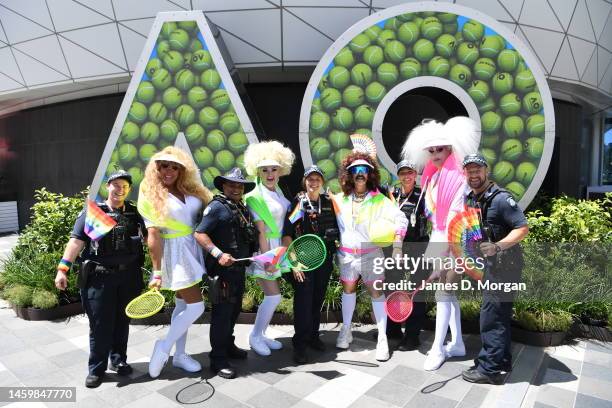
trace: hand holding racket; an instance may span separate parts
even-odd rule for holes
[[[389,319],[396,323],[401,323],[408,319],[413,310],[413,301],[419,290],[422,290],[426,283],[431,282],[431,278],[423,282],[412,292],[400,291],[396,291],[392,293],[386,298],[385,305],[385,310]]]
[[[161,310],[165,302],[164,296],[160,293],[158,289],[154,288],[140,295],[129,302],[125,309],[125,312],[127,316],[133,319],[140,319],[152,316]]]

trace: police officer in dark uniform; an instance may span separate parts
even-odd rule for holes
[[[234,168],[227,175],[214,177],[214,186],[223,193],[215,196],[205,210],[201,221],[196,230],[195,236],[198,243],[208,252],[205,261],[209,279],[209,299],[212,304],[210,331],[211,353],[210,351],[211,370],[221,377],[229,379],[236,377],[235,368],[230,365],[228,359],[247,359],[247,352],[237,347],[234,342],[233,332],[236,321],[240,313],[245,285],[245,270],[248,262],[235,262],[235,259],[250,257],[257,249],[258,233],[250,213],[242,201],[243,195],[255,188],[255,183],[246,181],[239,168]]]
[[[427,230],[427,220],[424,202],[421,198],[421,189],[416,186],[417,173],[415,164],[407,160],[402,160],[397,166],[396,172],[401,185],[388,190],[388,195],[399,207],[410,222],[403,242],[403,252],[414,258],[420,257],[424,252],[429,238]],[[397,349],[403,351],[414,350],[420,345],[419,336],[426,317],[426,306],[423,292],[419,292],[414,300],[412,313],[405,324],[405,334],[401,330],[401,324],[388,320],[387,325],[387,337],[392,338],[402,338]],[[418,284],[427,278],[426,270],[420,269],[412,274],[410,280]],[[396,281],[404,277],[402,271],[390,271],[389,275],[393,276],[391,280]]]
[[[123,170],[110,175],[107,180],[108,198],[105,202],[96,203],[100,209],[116,222],[115,226],[98,240],[92,240],[85,232],[86,210],[82,211],[76,221],[71,236],[59,265],[55,281],[56,288],[63,290],[67,287],[67,273],[71,265],[80,253],[81,264],[78,279],[83,307],[89,319],[90,333],[89,373],[86,379],[86,387],[93,388],[99,386],[103,379],[109,358],[111,362],[110,369],[121,375],[128,375],[133,372],[131,367],[126,361],[126,355],[129,330],[129,319],[125,313],[125,307],[130,301],[141,293],[144,285],[141,267],[144,261],[143,243],[144,223],[134,203],[126,200],[131,188],[132,180],[131,175]]]
[[[484,282],[499,283],[516,283],[520,281],[523,264],[523,255],[518,244],[528,233],[527,221],[522,211],[511,194],[488,179],[488,165],[484,157],[478,154],[471,154],[464,157],[463,166],[469,186],[472,190],[466,198],[466,206],[479,209],[484,238],[479,247],[486,259]],[[501,290],[483,290],[483,298],[480,317],[480,326],[482,347],[473,367],[461,373],[465,381],[477,383],[501,384],[503,380],[502,372],[508,372],[512,369],[511,342],[511,322],[513,302],[516,293],[506,293]]]
[[[326,244],[327,252],[326,258],[322,265],[316,269],[307,272],[297,271],[285,275],[294,288],[294,301],[293,305],[295,333],[292,340],[294,349],[293,354],[294,361],[298,364],[304,364],[308,362],[308,358],[306,350],[308,346],[318,351],[325,351],[326,347],[319,337],[320,315],[322,304],[333,267],[333,259],[339,238],[339,231],[333,206],[329,194],[321,192],[324,182],[324,176],[322,170],[318,167],[313,165],[305,170],[302,182],[303,191],[294,198],[288,210],[284,228],[283,245],[289,245],[292,240],[304,234],[315,234],[321,237]],[[291,217],[297,207],[301,216],[296,219]]]

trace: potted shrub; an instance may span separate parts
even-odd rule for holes
[[[562,343],[573,323],[573,318],[572,314],[554,304],[537,304],[519,301],[515,303],[512,333],[512,340],[540,347],[556,346]]]

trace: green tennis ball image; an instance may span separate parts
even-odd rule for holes
[[[543,137],[545,130],[545,120],[543,115],[539,114],[534,114],[536,115],[529,116],[526,121],[526,126],[528,134],[532,137]]]
[[[490,148],[482,148],[480,151],[481,155],[484,157],[488,164],[489,168],[493,166],[497,159],[496,151]]]
[[[244,154],[240,154],[240,155],[236,157],[235,162],[235,166],[241,168],[244,172]]]
[[[386,62],[379,65],[377,69],[377,77],[378,81],[384,85],[389,87],[393,85],[398,81],[399,77],[399,73],[398,69],[396,65],[391,63]]]
[[[534,114],[540,111],[543,107],[543,103],[539,92],[530,92],[525,94],[523,98],[522,103],[523,108],[526,112],[530,114]]]
[[[502,112],[507,115],[516,115],[520,111],[521,107],[521,99],[517,94],[513,93],[508,93],[504,95],[499,99],[499,106]]]
[[[205,136],[205,131],[203,127],[197,123],[193,123],[185,128],[185,136],[188,142],[193,146],[201,144],[204,140]]]
[[[105,183],[101,183],[100,188],[98,194],[104,199],[108,198],[108,193],[107,184]]]
[[[352,51],[348,47],[344,47],[334,58],[334,64],[337,66],[342,66],[349,69],[355,64],[355,59]]]
[[[169,109],[176,109],[183,101],[183,96],[180,90],[175,87],[170,87],[163,91],[162,98],[162,103]]]
[[[217,89],[221,83],[221,78],[218,72],[215,69],[211,68],[206,70],[201,74],[200,79],[200,85],[204,87],[208,91],[213,91]]]
[[[536,137],[532,137],[527,139],[524,145],[524,149],[528,157],[534,160],[539,160],[543,154],[544,146],[544,142],[542,138]]]
[[[142,81],[138,86],[136,93],[136,99],[140,102],[147,104],[151,103],[155,97],[155,89],[150,81]]]
[[[181,29],[177,29],[171,33],[168,37],[168,41],[170,46],[173,50],[182,51],[186,49],[189,45],[190,41],[190,37],[186,30]]]
[[[464,65],[460,64],[455,64],[457,65],[452,66],[449,73],[449,79],[458,85],[464,88],[471,82],[471,72],[470,68]]]
[[[198,72],[202,72],[212,67],[213,65],[212,58],[208,50],[197,50],[192,53],[191,62],[191,66],[194,70]]]
[[[321,102],[320,103],[320,98],[315,98],[312,103],[311,107],[311,111],[312,113],[320,111],[322,111]]]
[[[179,52],[174,50],[170,50],[163,55],[162,58],[164,65],[168,71],[173,73],[178,71],[183,68],[184,62],[182,54]]]
[[[517,76],[519,73],[529,69],[527,65],[524,60],[523,61],[522,58],[519,61],[517,66],[514,72]]]
[[[206,144],[212,151],[217,152],[225,148],[226,142],[227,139],[225,135],[222,131],[217,129],[212,129],[206,137]]]
[[[160,128],[160,134],[163,139],[172,142],[174,142],[179,131],[180,130],[179,125],[177,122],[171,119],[166,119],[161,123]]]
[[[330,86],[328,79],[328,74],[324,74],[320,82],[317,87],[318,91],[321,92],[322,92]]]
[[[449,34],[441,34],[437,39],[435,44],[435,48],[438,54],[443,57],[448,58],[452,56],[454,52],[456,40],[454,36]]]
[[[193,32],[197,29],[197,25],[196,21],[181,21],[177,23],[178,27],[179,28],[184,30],[188,32]]]
[[[328,140],[332,148],[336,149],[344,148],[348,146],[350,141],[349,134],[343,131],[334,129],[329,133]]]
[[[480,45],[480,54],[484,57],[492,58],[496,58],[501,51],[505,48],[505,41],[501,36],[497,35],[487,35],[482,38]]]
[[[193,108],[187,104],[183,104],[178,107],[175,112],[175,119],[181,126],[186,127],[195,121],[195,112]]]
[[[192,53],[193,53],[204,48],[201,42],[196,38],[194,38],[190,43],[188,50]]]
[[[474,20],[468,20],[463,26],[462,30],[462,34],[464,38],[468,41],[472,42],[477,43],[481,40],[484,34],[484,26],[480,23]]]
[[[371,138],[372,138],[372,134],[371,129],[367,128],[357,128],[353,133],[366,135],[367,136]]]
[[[211,166],[214,160],[214,154],[211,149],[205,146],[202,146],[195,150],[193,154],[194,160],[199,168],[205,168]]]
[[[198,122],[206,129],[212,129],[216,127],[219,121],[219,115],[217,111],[213,108],[207,106],[200,110],[198,117]]]
[[[334,153],[334,162],[337,168],[340,167],[342,162],[347,155],[351,153],[352,150],[347,148],[341,148]]]
[[[167,22],[163,23],[162,28],[160,33],[162,38],[164,38],[168,39],[171,33],[177,29],[178,27],[176,22]]]
[[[117,171],[122,169],[122,166],[117,163],[118,162],[114,162],[110,161],[108,165],[106,170],[106,174],[109,175]]]
[[[364,91],[362,88],[355,85],[348,85],[344,90],[342,94],[342,98],[345,105],[350,108],[354,108],[360,105],[364,102],[365,94],[364,96]]]
[[[134,166],[130,168],[126,171],[132,176],[132,181],[133,185],[139,185],[142,181],[144,178],[144,174],[143,170],[139,167]]]
[[[146,120],[148,115],[148,111],[146,106],[140,102],[134,101],[132,104],[128,113],[128,119],[133,122],[140,124],[144,123]]]
[[[406,56],[406,48],[403,43],[397,40],[392,40],[387,42],[384,48],[384,53],[386,60],[394,63],[398,63],[403,60]]]
[[[424,19],[424,18],[421,17],[417,15],[416,14],[412,21],[416,24],[419,29],[420,30],[422,23]]]
[[[441,77],[445,77],[449,74],[450,66],[448,61],[446,58],[439,56],[435,56],[428,62],[428,71],[430,75]]]
[[[518,65],[519,61],[519,57],[518,53],[514,50],[508,49],[504,49],[497,55],[497,64],[502,71],[507,72],[514,72]]]
[[[350,128],[353,123],[353,114],[351,110],[345,107],[340,107],[333,112],[331,116],[333,126],[337,129],[342,130],[346,130]]]
[[[502,127],[505,135],[510,138],[517,138],[522,135],[524,130],[524,126],[523,119],[519,116],[509,116],[504,119]]]
[[[218,89],[211,93],[210,100],[210,105],[214,108],[219,112],[223,112],[231,105],[231,101],[227,92],[225,89]]]
[[[481,138],[481,140],[480,145],[485,148],[492,148],[496,147],[499,143],[499,136],[496,134],[483,134]]]
[[[145,68],[145,71],[149,77],[152,77],[156,70],[163,68],[163,64],[161,60],[157,58],[151,58],[153,59],[149,60]]]
[[[377,25],[373,25],[366,29],[363,33],[369,37],[370,41],[374,41],[382,30],[382,28]]]
[[[221,115],[219,122],[219,126],[224,133],[230,135],[236,132],[240,129],[240,122],[236,113],[232,112],[226,112]]]
[[[478,60],[479,56],[479,51],[477,47],[474,43],[470,42],[464,42],[458,45],[456,54],[457,56],[457,60],[462,64],[471,66]]]
[[[185,52],[184,54],[183,52],[183,62],[184,60],[183,68],[187,69],[191,69],[192,55],[193,54],[189,52]]]
[[[421,38],[416,41],[413,46],[412,50],[415,58],[422,62],[427,62],[434,56],[435,52],[435,46],[431,41],[427,39]]]
[[[331,144],[325,139],[320,137],[313,139],[310,143],[310,150],[314,159],[319,160],[329,157],[331,150]]]
[[[505,185],[511,181],[514,177],[515,170],[513,165],[507,161],[500,161],[494,165],[492,174],[495,181],[499,184]]]
[[[479,58],[474,64],[473,69],[475,77],[481,80],[486,81],[490,80],[496,72],[497,68],[494,61],[489,58]]]
[[[326,88],[320,93],[320,97],[321,105],[324,110],[329,112],[334,110],[341,106],[342,101],[342,97],[341,93],[337,90],[333,88]]]
[[[156,102],[151,104],[148,110],[148,116],[151,121],[157,124],[161,124],[168,116],[168,111],[164,104],[160,102]]]
[[[349,47],[354,53],[359,54],[363,53],[367,47],[371,44],[371,40],[368,35],[367,35],[363,33],[356,36],[350,41],[349,46]]]
[[[496,103],[494,99],[490,96],[483,101],[483,102],[478,105],[478,108],[479,112],[483,113],[491,111],[495,109],[496,107]]]
[[[391,175],[383,166],[379,167],[380,179],[380,184],[383,185],[388,185],[391,183],[392,179]]]
[[[402,22],[402,21],[396,18],[397,17],[394,17],[387,19],[384,24],[384,28],[387,29],[394,30],[394,31],[398,29]]]
[[[515,85],[515,89],[520,93],[528,93],[536,90],[536,81],[531,70],[527,69],[520,72],[516,75]]]
[[[478,80],[474,80],[471,84],[467,91],[470,96],[474,101],[475,103],[479,104],[485,101],[488,97],[490,93],[490,89],[488,83],[484,81]]]
[[[202,87],[198,86],[193,86],[187,93],[187,100],[188,104],[192,106],[195,109],[199,109],[203,108],[208,100],[208,94],[206,90]]]
[[[512,90],[514,83],[512,75],[504,72],[501,72],[496,74],[493,78],[492,83],[492,87],[494,92],[499,95],[503,95],[508,93]]]
[[[443,33],[454,35],[457,33],[458,27],[458,23],[456,22],[451,22],[453,23],[449,23],[443,24]]]
[[[341,191],[341,186],[339,180],[336,178],[329,180],[326,182],[326,186],[330,189],[329,190],[335,193],[337,193]]]
[[[325,180],[329,180],[337,176],[337,170],[336,165],[333,160],[328,159],[324,159],[322,160],[321,160],[316,163],[319,168],[323,171],[324,179]]]
[[[182,69],[175,74],[174,81],[176,88],[183,92],[187,92],[190,89],[195,85],[195,76],[190,70],[186,69]]]
[[[373,73],[372,68],[368,65],[364,63],[359,63],[351,68],[350,74],[351,82],[357,86],[364,87],[371,83],[373,77]]]
[[[323,111],[319,111],[312,114],[310,120],[310,128],[314,133],[321,134],[328,130],[331,122],[331,118],[327,113]]]
[[[147,122],[140,128],[140,135],[143,141],[147,143],[155,143],[159,137],[160,133],[160,130],[157,124],[152,122]]]
[[[235,159],[233,153],[228,150],[222,150],[217,152],[215,156],[214,163],[219,170],[224,173],[230,171],[234,167]]]
[[[156,47],[157,54],[162,57],[171,50],[171,48],[169,42],[165,40],[161,40],[163,41],[159,41]]]
[[[500,129],[502,122],[500,115],[493,111],[489,111],[484,113],[481,117],[481,126],[483,131],[487,133],[495,133]]]
[[[140,130],[138,125],[130,121],[126,121],[123,126],[120,135],[121,141],[124,143],[130,143],[134,141],[138,138],[140,134]]]
[[[410,79],[419,76],[422,71],[421,63],[415,58],[411,57],[406,59],[399,65],[399,72],[402,79]]]
[[[214,188],[214,180],[216,177],[221,175],[221,173],[217,168],[213,167],[207,167],[202,171],[201,176],[203,184],[210,189]]]
[[[529,185],[532,181],[537,171],[537,167],[533,163],[529,162],[524,162],[519,164],[516,168],[516,172],[515,177],[516,181],[517,181],[523,185]]]
[[[383,99],[387,92],[385,86],[378,82],[372,82],[366,87],[365,92],[365,98],[369,103],[376,104],[380,102]]]
[[[505,186],[505,189],[509,191],[513,196],[516,200],[520,200],[523,196],[524,195],[526,190],[524,186],[520,183],[516,181],[512,181]]]
[[[436,15],[440,22],[444,23],[442,24],[456,22],[457,18],[457,15],[452,13],[440,12],[442,13],[437,13]]]
[[[357,126],[362,127],[370,128],[376,111],[374,108],[368,105],[361,105],[355,109],[355,115],[354,113],[355,123]]]
[[[505,160],[510,161],[515,161],[522,155],[523,149],[521,141],[517,139],[506,139],[502,144],[500,149],[501,153],[501,157]]]
[[[329,71],[328,76],[328,80],[332,87],[339,89],[343,89],[349,84],[351,79],[351,75],[348,69],[344,67],[340,66],[336,66]]]
[[[400,26],[397,32],[397,36],[400,41],[407,45],[411,45],[412,44],[419,39],[420,33],[419,27],[413,22],[408,21]]]
[[[158,90],[164,90],[171,86],[172,82],[172,77],[170,73],[165,68],[161,68],[156,70],[151,79],[153,86]]]
[[[153,155],[157,152],[157,148],[155,145],[151,144],[143,144],[139,149],[139,156],[142,161],[146,163],[148,163],[148,162]]]
[[[379,46],[375,45],[370,45],[372,46],[367,47],[363,54],[363,61],[371,67],[374,68],[378,67],[384,60],[384,53],[383,49]]]
[[[227,146],[229,150],[236,154],[243,152],[247,147],[249,143],[248,139],[245,133],[241,131],[237,131],[229,135],[227,142]]]
[[[437,17],[428,17],[424,19],[421,25],[420,29],[422,36],[428,39],[433,40],[440,36],[442,33],[442,28],[443,30],[442,24]]]
[[[375,39],[376,44],[382,48],[383,49],[389,41],[397,39],[396,38],[396,34],[394,30],[390,29],[384,29],[384,30],[380,32],[376,40]]]

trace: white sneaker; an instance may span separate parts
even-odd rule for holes
[[[200,363],[189,355],[185,353],[178,355],[174,355],[173,360],[173,366],[180,368],[188,372],[192,373],[201,371],[202,367]]]
[[[149,368],[148,366],[149,375],[153,378],[157,378],[160,374],[166,363],[170,355],[162,350],[162,340],[157,340],[154,346],[153,352],[150,359]]]
[[[429,371],[437,370],[444,362],[446,358],[446,353],[431,349],[427,354],[424,364],[424,370]]]
[[[449,343],[446,344],[445,349],[446,355],[448,358],[453,357],[461,357],[466,355],[466,353],[465,346],[463,342],[453,344],[449,342]]]
[[[336,347],[340,349],[348,349],[350,344],[353,340],[351,329],[351,326],[345,326],[344,323],[341,327],[336,343]]]
[[[386,336],[379,336],[376,349],[376,357],[375,357],[377,361],[386,361],[390,358],[389,353],[389,349],[387,340]]]
[[[265,336],[262,336],[263,340],[270,350],[279,350],[283,348],[283,344],[281,342],[274,339],[269,338]]]
[[[261,336],[256,336],[250,335],[249,338],[249,343],[252,350],[258,354],[262,356],[269,356],[271,353],[270,349]]]

